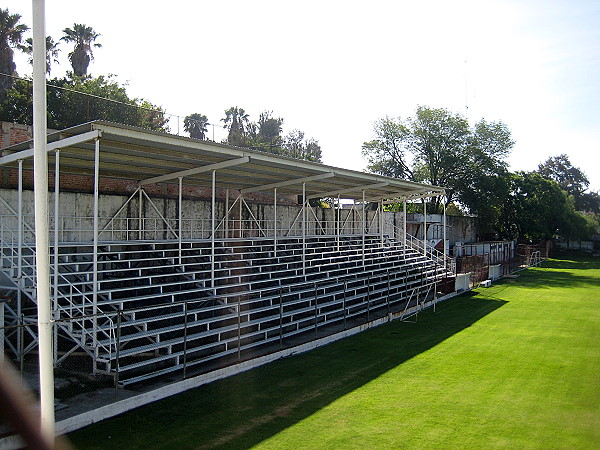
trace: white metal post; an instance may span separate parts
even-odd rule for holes
[[[55,153],[54,196],[54,283],[53,312],[56,314],[58,310],[58,272],[59,268],[58,264],[59,252],[58,246],[59,236],[59,205],[60,183],[60,177],[59,173],[60,165],[60,149],[57,149]],[[57,357],[58,331],[55,326],[54,331],[54,365],[57,361]]]
[[[17,276],[19,285],[19,289],[17,292],[17,323],[21,326],[22,310],[22,287],[23,289],[22,269],[23,225],[23,159],[18,159],[18,206],[17,210],[18,216],[17,246],[18,244]],[[17,342],[17,352],[20,359],[21,356],[20,352],[21,350],[21,334],[19,329],[16,336]]]
[[[382,247],[384,243],[384,236],[383,227],[384,223],[383,218],[383,200],[380,200],[379,205],[378,203],[379,217],[379,223],[381,242]]]
[[[406,247],[407,241],[407,203],[406,199],[404,199],[403,204],[403,243],[404,247]]]
[[[94,316],[92,321],[93,325],[93,341],[95,358],[94,363],[94,374],[96,371],[96,367],[95,363],[98,356],[97,333],[97,319],[96,315],[98,311],[97,305],[98,297],[98,241],[99,219],[99,176],[100,154],[100,140],[95,138],[94,173],[94,195],[93,218],[93,281],[92,312]]]
[[[142,241],[143,233],[143,218],[142,220],[143,209],[142,205],[143,199],[143,195],[142,188],[143,187],[139,186],[138,208],[139,217],[138,226],[138,240]]]
[[[226,238],[229,238],[229,188],[226,189],[225,200],[225,207],[224,226],[224,234]]]
[[[216,196],[216,170],[212,170],[212,190],[211,213],[211,288],[215,288],[215,218]]]
[[[426,200],[427,199],[423,198],[423,252],[424,256],[426,256],[427,250],[427,221],[426,217],[427,215]]]
[[[243,224],[242,219],[242,213],[243,209],[242,206],[243,202],[242,199],[242,195],[241,192],[238,198],[239,204],[239,238],[242,238],[242,228]]]
[[[362,217],[362,262],[363,268],[365,265],[365,242],[366,238],[365,233],[366,221],[366,217],[367,211],[365,201],[365,191],[363,188],[362,193],[362,208],[363,212]]]
[[[333,211],[337,214],[334,216],[336,223],[336,240],[337,250],[335,251],[339,252],[340,248],[340,229],[341,215],[340,194],[338,194],[337,197],[337,208]]]
[[[302,261],[303,275],[306,276],[306,202],[307,204],[306,197],[306,182],[303,182],[302,187]]]
[[[182,233],[183,229],[182,218],[182,193],[183,187],[182,177],[178,177],[178,223],[179,227],[178,228],[178,244],[179,262],[179,266],[182,266]]]
[[[47,131],[46,80],[46,43],[45,20],[45,0],[32,0],[33,18],[33,58],[34,66],[33,70],[34,130],[34,182],[36,258],[38,324],[40,389],[40,406],[42,431],[49,442],[53,442],[55,433],[54,396],[54,385],[52,339],[52,329],[50,295],[48,200]]]
[[[277,187],[275,187],[274,190],[274,209],[273,216],[274,214],[273,223],[273,227],[274,247],[274,256],[276,259],[277,255],[277,243],[278,245],[277,238]]]
[[[446,226],[446,201],[444,201],[443,206],[443,252],[444,268],[446,271],[447,267],[447,251],[446,247],[447,243]]]

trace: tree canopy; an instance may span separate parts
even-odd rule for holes
[[[194,113],[189,115],[184,118],[184,130],[189,133],[191,138],[199,139],[203,140],[206,139],[208,120],[207,116],[199,113]]]
[[[168,131],[168,117],[162,109],[143,99],[129,97],[124,86],[118,83],[114,76],[84,77],[68,75],[62,78],[51,79],[48,84],[47,96],[48,118],[48,128],[62,129],[94,120],[105,120],[132,125],[159,131]],[[21,123],[32,123],[32,84],[30,79],[17,79],[13,87],[7,91],[6,98],[0,100],[0,120]]]
[[[74,49],[68,56],[72,66],[74,75],[81,77],[87,75],[87,70],[90,62],[93,58],[93,47],[100,48],[101,44],[94,42],[100,35],[87,25],[74,23],[72,28],[67,28],[63,29],[64,36],[60,39],[66,42],[74,44]]]
[[[22,41],[24,33],[30,28],[25,25],[19,23],[21,18],[20,14],[10,14],[9,9],[0,9],[0,99],[4,97],[6,90],[10,89],[13,85],[13,76],[16,75],[16,66],[13,59],[14,55],[13,48],[18,48]]]
[[[565,153],[560,155],[548,158],[545,162],[539,164],[537,172],[544,178],[555,181],[567,194],[573,197],[575,208],[580,211],[590,211],[600,215],[600,198],[597,192],[588,192],[589,180],[583,171],[579,168],[573,166]]]
[[[250,117],[243,108],[235,106],[225,110],[225,117],[221,120],[228,131],[228,137],[223,142],[227,144],[254,149],[292,158],[301,159],[317,162],[321,162],[322,152],[318,141],[312,138],[305,138],[305,132],[295,129],[282,137],[282,126],[285,120],[280,117],[274,117],[272,111],[262,111],[257,122],[250,121]]]
[[[458,200],[463,202],[467,199],[469,190],[474,189],[477,182],[482,176],[495,175],[506,168],[505,160],[514,144],[511,138],[510,131],[503,123],[480,121],[472,129],[466,119],[445,109],[420,106],[416,111],[415,116],[407,119],[385,117],[374,123],[374,139],[363,144],[363,154],[368,162],[367,169],[372,172],[418,182],[425,182],[446,188],[448,203]],[[434,201],[434,210],[440,206]]]
[[[58,55],[60,51],[58,47],[58,43],[54,41],[51,36],[46,36],[46,73],[50,75],[52,62],[58,63]],[[20,50],[29,55],[29,63],[33,64],[33,38],[28,38],[25,40],[25,44],[20,45],[19,48]]]

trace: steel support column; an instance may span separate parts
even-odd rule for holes
[[[49,254],[48,185],[46,78],[46,51],[45,4],[44,0],[32,0],[33,16],[33,74],[34,170],[35,223],[37,292],[39,359],[40,410],[41,430],[51,447],[55,436],[54,394],[54,387],[52,333],[53,324],[51,319]]]
[[[404,247],[406,247],[407,241],[407,203],[406,199],[404,199],[403,204],[403,243]]]
[[[182,266],[182,233],[183,229],[182,218],[182,201],[183,181],[183,177],[178,177],[178,248],[179,266]]]
[[[427,200],[423,199],[423,252],[424,256],[426,256],[427,250],[427,217],[426,219],[427,214],[426,201]]]
[[[302,185],[302,262],[303,276],[307,275],[306,274],[306,202],[307,204],[306,195],[306,182],[303,182]]]
[[[383,200],[380,200],[378,205],[379,219],[379,227],[381,242],[382,247],[384,244],[384,234],[383,227],[384,223],[383,218]]]
[[[225,198],[225,205],[224,224],[224,232],[225,238],[229,238],[229,188],[226,189]]]
[[[278,242],[277,235],[277,187],[275,187],[274,190],[274,200],[273,207],[274,205],[273,220],[273,228],[274,248],[274,257],[277,258],[277,246]]]
[[[365,253],[366,233],[366,218],[367,210],[365,202],[365,190],[362,190],[362,213],[363,211],[362,218],[362,266],[365,267]]]
[[[17,293],[17,324],[21,326],[22,308],[22,291],[23,287],[22,270],[23,225],[23,161],[21,158],[18,162],[18,196],[17,219],[18,223],[17,240],[18,250],[17,271],[17,275],[19,286]],[[17,357],[22,358],[21,352],[22,344],[20,330],[17,334]]]
[[[96,373],[96,361],[98,357],[97,332],[97,319],[96,315],[98,311],[97,305],[98,299],[98,240],[99,218],[99,176],[100,154],[100,139],[95,139],[94,170],[94,194],[93,217],[93,294],[92,298],[93,328],[94,364],[94,373]]]
[[[337,207],[334,211],[335,215],[334,217],[336,225],[336,247],[337,247],[336,251],[339,252],[340,248],[340,229],[341,215],[340,194],[338,194],[337,197]]]
[[[243,224],[242,215],[243,207],[242,194],[240,191],[240,194],[238,198],[239,204],[239,228],[238,237],[241,238],[242,238],[242,232]]]
[[[58,266],[59,252],[58,244],[59,240],[59,209],[60,179],[60,149],[57,149],[55,153],[54,196],[54,281],[54,288],[53,303],[52,310],[55,315],[58,311],[58,278],[59,264]],[[56,327],[54,329],[54,365],[56,366],[57,361],[58,331]]]
[[[143,233],[143,220],[142,216],[143,212],[143,190],[141,186],[139,186],[138,208],[139,217],[138,224],[138,240],[142,241]]]
[[[216,197],[216,170],[212,170],[212,182],[211,189],[212,193],[211,202],[211,288],[215,289],[215,219]],[[216,295],[216,291],[212,293]]]
[[[443,254],[444,268],[446,271],[447,267],[447,252],[446,243],[447,239],[446,230],[446,219],[447,221],[446,212],[446,201],[444,201],[443,206]]]

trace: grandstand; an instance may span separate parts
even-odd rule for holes
[[[111,376],[118,386],[133,385],[169,374],[185,378],[332,335],[375,320],[405,318],[436,299],[452,281],[454,269],[446,254],[445,235],[441,253],[428,245],[425,232],[420,240],[407,235],[406,208],[402,227],[388,221],[382,209],[386,201],[407,202],[444,194],[442,188],[374,175],[218,144],[97,121],[48,135],[49,168],[54,192],[49,193],[51,294],[54,329],[54,360],[57,367],[71,358],[83,358],[82,366],[94,374]],[[1,263],[0,286],[4,299],[4,344],[6,352],[17,360],[36,351],[36,284],[31,182],[32,155],[31,141],[3,148],[0,162],[5,177],[0,194],[0,251]],[[323,198],[330,207],[320,207]]]

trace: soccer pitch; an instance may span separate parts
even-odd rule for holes
[[[306,353],[286,359],[195,389],[68,435],[76,448],[179,448],[369,448],[600,448],[600,259],[571,257],[546,261],[542,266],[521,272],[517,279],[509,279],[447,301],[419,315],[417,323],[393,322]]]

